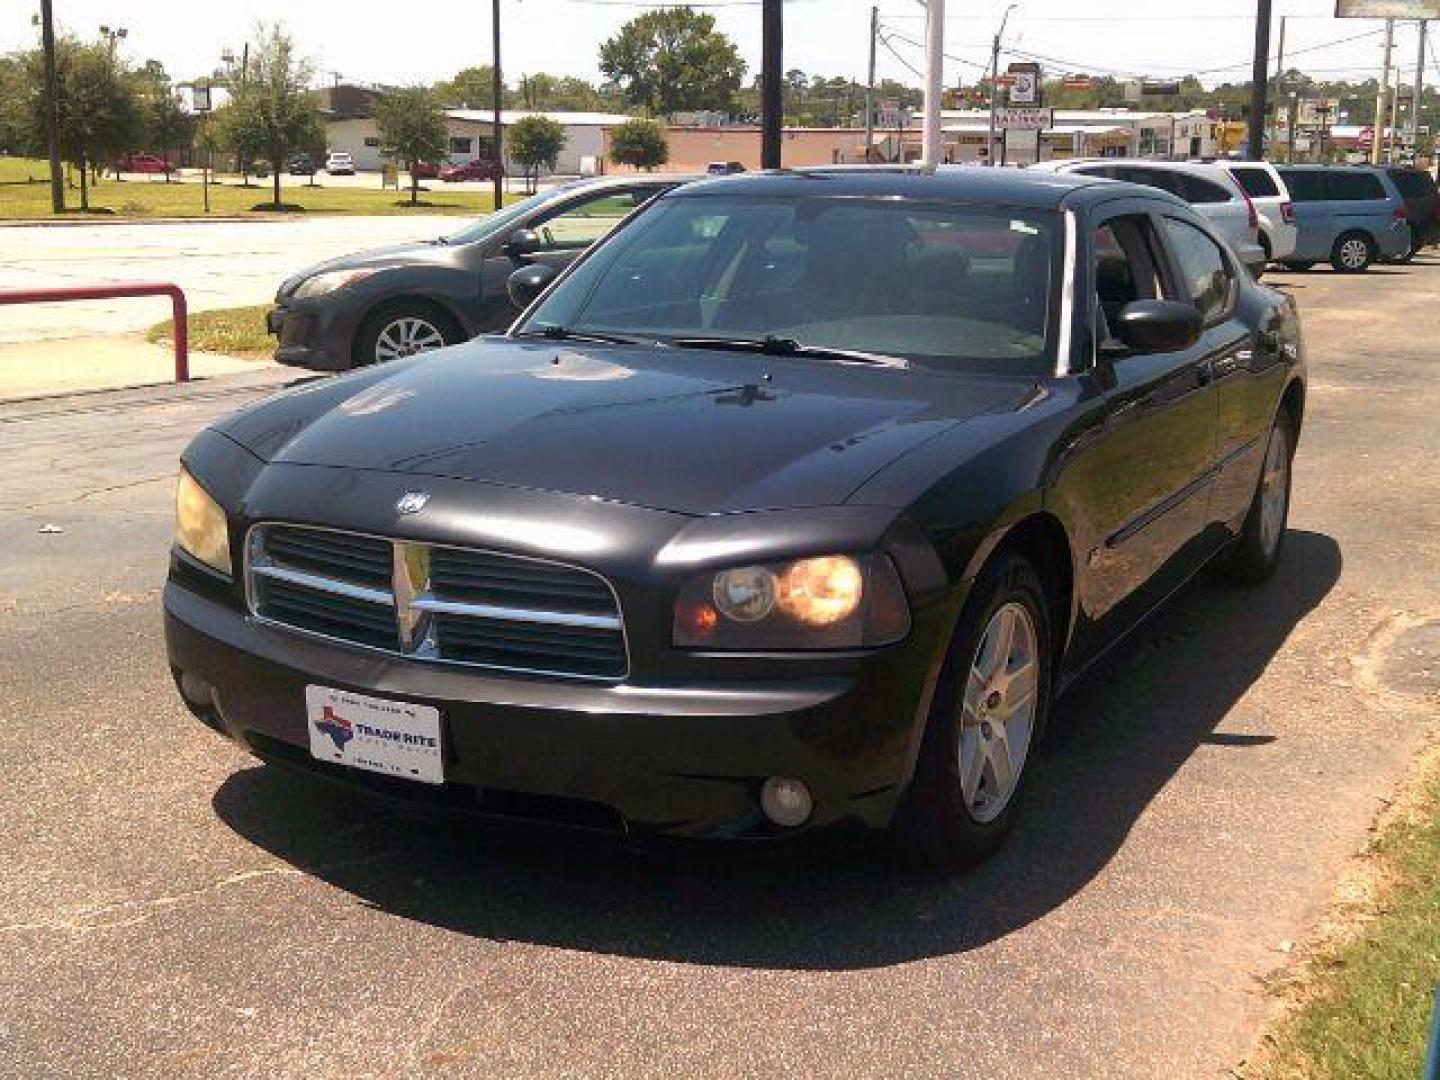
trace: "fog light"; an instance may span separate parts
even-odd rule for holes
[[[785,827],[796,827],[805,823],[811,815],[813,808],[813,799],[806,785],[800,780],[782,777],[771,777],[765,781],[761,791],[761,805],[766,816],[776,824]]]
[[[188,671],[180,673],[179,684],[180,692],[189,704],[198,708],[207,709],[214,707],[214,689],[207,681]]]

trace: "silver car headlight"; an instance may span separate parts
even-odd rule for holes
[[[227,518],[222,508],[186,470],[182,468],[176,490],[176,516],[174,540],[177,546],[200,563],[229,578],[231,574],[231,558]]]
[[[678,647],[738,651],[801,651],[873,647],[897,642],[909,632],[910,613],[902,584],[889,557],[877,554],[858,555],[837,554],[773,563],[754,564],[700,575],[683,584],[676,602],[673,621],[673,642]]]
[[[332,292],[371,275],[379,268],[365,267],[322,272],[306,279],[294,290],[293,297],[301,299],[306,299]]]

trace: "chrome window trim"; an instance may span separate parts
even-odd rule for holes
[[[563,561],[479,547],[407,539],[368,532],[283,520],[269,520],[252,524],[244,535],[243,564],[247,616],[255,623],[296,634],[405,661],[417,661],[508,674],[537,676],[619,684],[630,677],[631,663],[628,635],[619,595],[608,578],[594,570]],[[378,541],[391,546],[393,560],[398,564],[407,545],[489,556],[570,570],[594,578],[604,585],[614,605],[615,617],[515,608],[437,599],[427,591],[415,592],[410,606],[426,614],[448,614],[550,625],[619,630],[624,666],[618,675],[593,675],[570,671],[452,659],[439,656],[431,625],[412,645],[412,651],[402,651],[401,642],[406,631],[394,594],[262,561],[255,564],[264,532],[267,528],[292,528]],[[266,616],[259,611],[255,577],[270,577],[385,606],[395,612],[398,631],[395,648],[376,646],[301,627]]]
[[[1075,311],[1075,283],[1078,260],[1078,226],[1075,211],[1067,209],[1063,212],[1064,226],[1064,251],[1063,258],[1060,321],[1057,337],[1056,376],[1062,377],[1070,373]]]

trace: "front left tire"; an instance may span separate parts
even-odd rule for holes
[[[1048,716],[1052,660],[1051,617],[1043,583],[1033,565],[1019,554],[1006,553],[989,565],[976,582],[956,630],[923,740],[916,770],[894,830],[906,851],[947,874],[983,858],[999,845],[1012,826]]]
[[[383,305],[368,315],[362,323],[356,335],[352,351],[354,363],[359,366],[382,363],[461,342],[466,338],[458,323],[447,313],[433,305],[419,301],[402,300]]]

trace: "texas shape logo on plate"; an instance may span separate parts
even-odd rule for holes
[[[316,728],[323,734],[328,736],[334,743],[337,750],[344,751],[345,746],[354,736],[352,722],[341,716],[329,705],[324,705],[321,719],[315,722]]]
[[[424,508],[430,498],[430,493],[425,491],[410,491],[403,493],[396,504],[396,509],[399,514],[404,515],[417,513]]]

